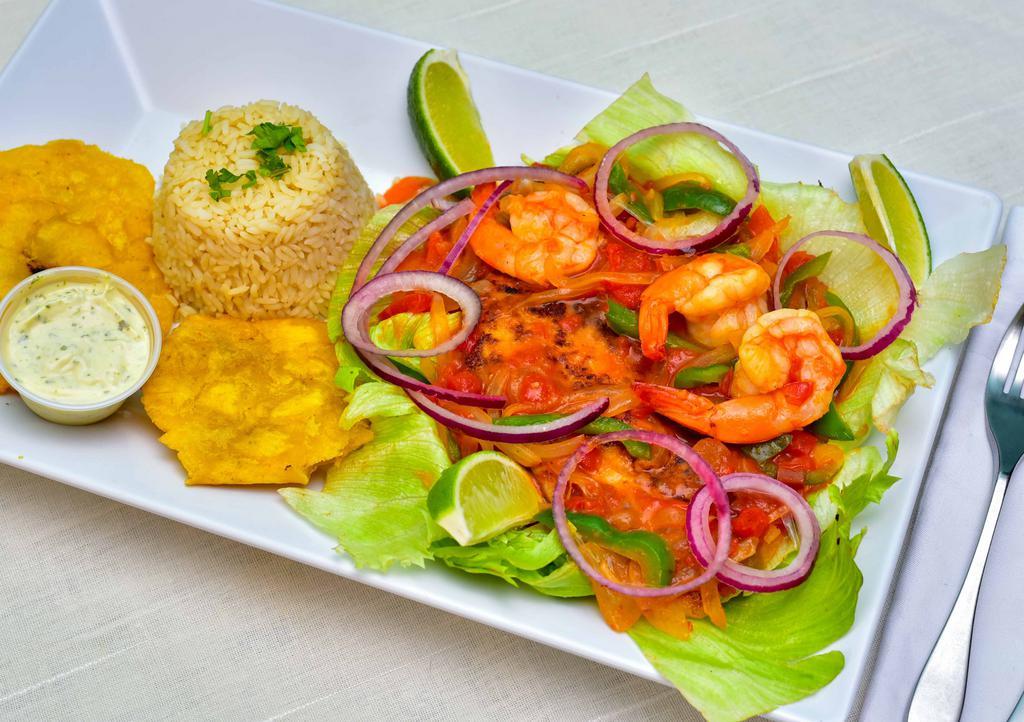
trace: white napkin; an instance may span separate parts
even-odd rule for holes
[[[862,720],[903,720],[920,673],[952,607],[974,551],[990,498],[994,478],[992,449],[987,433],[982,394],[994,353],[1010,320],[1024,301],[1024,207],[1012,208],[1002,238],[1009,248],[1009,260],[1003,280],[1001,297],[992,323],[972,333],[925,486],[913,530],[906,549],[888,617],[878,644],[878,656],[862,709]],[[965,722],[1006,722],[1024,689],[1024,578],[1020,568],[1024,553],[1024,463],[1011,480],[989,558],[977,610],[965,707],[961,719]]]

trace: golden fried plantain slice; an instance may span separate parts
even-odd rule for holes
[[[253,321],[196,315],[187,318],[168,336],[158,368],[143,390],[143,404],[152,421],[165,432],[160,441],[176,452],[188,475],[187,484],[239,485],[244,484],[306,484],[314,467],[342,455],[349,445],[367,441],[362,431],[348,432],[338,427],[343,405],[341,392],[332,383],[336,360],[322,321],[296,318]]]
[[[148,240],[151,234],[154,181],[147,168],[76,140],[59,140],[40,146],[28,145],[0,152],[0,296],[35,271],[55,266],[78,265],[102,268],[126,279],[147,296],[157,313],[165,333],[170,329],[175,309],[174,299],[156,264]],[[8,389],[0,379],[0,393]]]

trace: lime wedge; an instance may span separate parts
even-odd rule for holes
[[[916,202],[906,182],[886,155],[858,155],[848,164],[866,228],[870,236],[893,250],[907,268],[915,284],[919,284],[930,274],[932,267],[931,252],[927,230]]]
[[[407,100],[408,110],[414,133],[429,163],[439,178],[444,179],[461,173],[494,165],[493,155],[470,91],[469,82],[455,51],[432,49],[423,55],[415,65],[409,80]]]
[[[429,511],[436,522],[462,546],[484,541],[531,519],[546,506],[529,473],[512,460],[500,453],[492,451],[481,451],[466,457],[444,471],[430,490],[427,499]]]

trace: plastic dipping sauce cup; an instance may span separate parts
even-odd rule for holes
[[[150,378],[156,366],[163,342],[160,325],[152,305],[137,288],[114,274],[94,268],[69,266],[49,269],[30,276],[14,287],[0,302],[0,374],[19,394],[26,405],[42,419],[66,425],[88,425],[110,416]]]

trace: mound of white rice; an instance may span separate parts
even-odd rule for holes
[[[248,319],[293,316],[324,316],[337,270],[359,232],[376,208],[373,195],[346,150],[311,113],[290,105],[269,101],[261,101],[241,107],[224,107],[212,112],[210,131],[203,135],[203,121],[191,121],[179,134],[165,169],[155,203],[153,245],[157,262],[182,305],[183,313],[225,314]],[[238,175],[260,168],[250,131],[263,121],[301,127],[307,151],[280,155],[291,168],[280,178],[259,177],[254,187],[243,189],[244,180],[231,184],[231,196],[214,201],[205,177],[208,170],[225,168]]]

